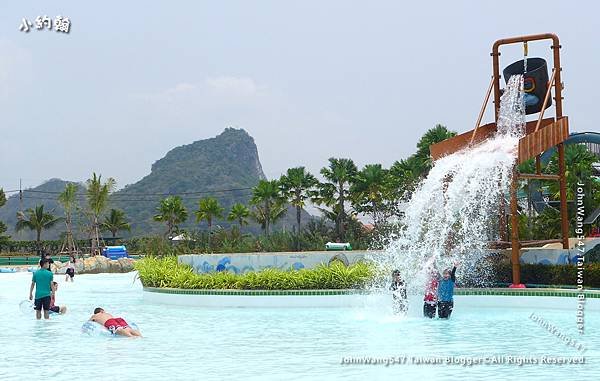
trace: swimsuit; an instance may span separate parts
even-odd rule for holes
[[[112,318],[107,320],[104,324],[105,327],[113,334],[114,334],[120,329],[130,328],[129,327],[129,326],[125,320],[121,318]]]

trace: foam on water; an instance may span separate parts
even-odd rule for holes
[[[518,140],[524,133],[525,117],[522,88],[523,76],[512,76],[501,99],[497,133],[491,138],[478,145],[460,151],[437,160],[429,173],[413,194],[402,222],[404,228],[383,253],[373,258],[386,275],[394,268],[399,269],[406,280],[409,293],[423,294],[428,265],[435,264],[440,271],[444,268],[451,267],[453,262],[460,261],[460,277],[463,282],[476,283],[486,281],[485,267],[482,263],[488,241],[498,240],[498,224],[501,198],[506,197],[511,181],[513,167],[515,163]],[[373,288],[386,289],[390,280],[388,276],[377,281]]]

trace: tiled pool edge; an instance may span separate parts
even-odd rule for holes
[[[187,295],[226,296],[331,296],[354,295],[365,295],[370,293],[366,290],[350,289],[324,290],[240,290],[224,289],[198,290],[188,289],[166,288],[144,287],[145,292],[166,294]],[[469,295],[492,296],[541,296],[564,297],[576,297],[581,293],[573,289],[504,289],[494,288],[486,289],[464,288],[456,288],[455,295],[467,296]],[[592,290],[584,290],[583,293],[586,298],[600,298],[600,291]]]
[[[390,295],[385,293],[371,293],[366,290],[346,289],[336,290],[193,290],[145,287],[143,297],[147,302],[170,305],[189,306],[215,308],[363,308],[373,304],[382,306],[391,303]],[[548,309],[561,309],[576,310],[578,301],[576,290],[558,290],[548,289],[544,290],[482,289],[457,289],[455,293],[455,302],[462,307],[469,308],[495,308],[510,307]],[[586,299],[586,309],[600,312],[600,291],[585,291]],[[414,295],[409,295],[409,306],[422,306],[422,296]]]

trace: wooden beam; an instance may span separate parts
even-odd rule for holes
[[[548,240],[541,240],[521,241],[519,246],[524,247],[528,247],[543,246],[547,244],[558,243],[562,243],[562,239],[552,239]]]
[[[532,174],[520,173],[516,176],[521,179],[528,179],[549,180],[555,180],[559,181],[560,177],[559,175],[547,174]]]

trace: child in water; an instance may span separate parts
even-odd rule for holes
[[[428,272],[428,281],[426,287],[424,299],[423,311],[424,317],[430,318],[434,318],[436,313],[438,285],[440,276],[437,270],[434,265],[431,265]]]
[[[406,314],[408,309],[407,300],[407,295],[405,282],[402,280],[401,275],[399,270],[394,270],[392,273],[392,282],[390,288],[392,292],[393,300],[393,309],[395,314]]]
[[[455,274],[458,263],[455,263],[452,270],[448,269],[444,270],[443,277],[439,283],[437,295],[438,303],[438,317],[445,319],[449,318],[452,312],[453,308],[453,295],[456,279]]]
[[[67,265],[65,276],[65,282],[68,282],[70,279],[72,283],[75,273],[75,264],[76,260],[74,256],[75,255],[71,255],[69,261]]]
[[[52,290],[55,294],[51,295],[50,302],[50,311],[54,312],[55,313],[65,314],[67,310],[67,306],[59,306],[55,305],[55,298],[56,292],[58,288],[58,283],[54,281],[52,283]]]

